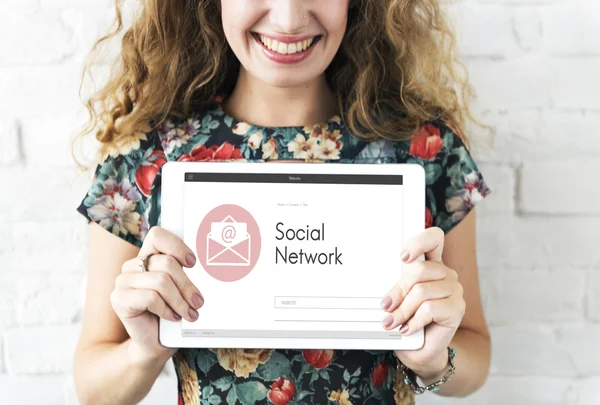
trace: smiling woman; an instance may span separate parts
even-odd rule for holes
[[[437,0],[144,0],[131,27],[123,26],[117,1],[117,29],[97,44],[124,31],[119,63],[106,84],[89,99],[90,125],[81,135],[94,132],[100,145],[93,183],[77,210],[90,221],[90,259],[83,327],[75,359],[75,378],[80,404],[133,404],[143,399],[168,359],[174,357],[180,405],[219,403],[249,405],[366,404],[414,404],[414,392],[403,380],[406,369],[441,395],[465,396],[481,387],[488,373],[490,344],[479,297],[475,251],[475,205],[489,194],[489,189],[470,154],[463,131],[471,88],[456,69],[453,38]],[[386,296],[368,303],[371,315],[380,311],[381,329],[408,334],[426,327],[426,344],[419,350],[403,352],[355,350],[308,350],[165,348],[158,341],[158,318],[196,322],[204,304],[203,287],[192,284],[185,269],[196,265],[195,249],[161,227],[162,166],[168,161],[202,162],[240,160],[251,162],[298,161],[332,163],[419,164],[427,174],[425,217],[427,230],[405,244],[406,269]],[[356,206],[356,201],[348,198],[348,221],[365,221],[377,207]],[[456,373],[451,380],[438,387],[454,371],[448,353],[457,353]],[[330,286],[343,296],[344,276]],[[295,252],[282,254],[288,260],[296,260]],[[293,229],[294,237],[307,236]],[[335,255],[321,255],[335,261]],[[426,261],[413,262],[422,255]]]

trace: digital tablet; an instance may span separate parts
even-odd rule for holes
[[[385,331],[381,320],[387,315],[380,307],[381,300],[400,277],[403,265],[400,256],[404,241],[425,229],[425,174],[422,166],[415,164],[350,164],[211,162],[167,162],[162,169],[161,226],[181,238],[197,254],[196,266],[183,270],[203,294],[205,301],[195,322],[160,320],[160,342],[166,347],[228,348],[409,350],[421,348],[425,340],[423,329],[405,338],[397,330]]]

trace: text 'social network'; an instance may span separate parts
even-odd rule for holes
[[[275,251],[275,263],[294,264],[309,264],[332,265],[343,265],[341,259],[342,253],[338,252],[338,248],[335,246],[333,252],[306,252],[302,247],[297,251],[292,251],[286,246],[282,247],[276,246]],[[286,229],[284,223],[278,222],[276,225],[276,234],[275,238],[279,241],[285,240],[292,241],[325,241],[325,224],[323,223],[317,228],[311,228],[307,225],[305,229],[304,228],[294,229],[290,228]]]

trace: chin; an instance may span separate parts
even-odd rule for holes
[[[305,86],[309,83],[317,79],[318,75],[299,75],[295,73],[289,72],[274,72],[271,74],[266,74],[263,70],[262,74],[255,76],[260,80],[270,86],[278,88],[288,88]]]

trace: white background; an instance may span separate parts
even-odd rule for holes
[[[483,390],[467,399],[444,399],[430,395],[419,398],[419,404],[523,405],[598,404],[600,392],[600,203],[600,190],[595,173],[600,172],[600,97],[598,93],[600,65],[600,3],[596,0],[470,0],[457,3],[461,52],[480,97],[476,115],[497,128],[494,140],[477,127],[469,133],[475,144],[475,157],[494,192],[480,207],[478,221],[478,248],[484,306],[493,337],[492,374]],[[76,404],[71,383],[72,355],[79,328],[86,262],[86,223],[75,210],[91,178],[77,177],[70,160],[66,143],[84,120],[76,94],[82,59],[92,41],[111,22],[111,0],[2,0],[0,4],[0,234],[0,398],[6,404]],[[169,404],[176,391],[173,373],[161,376],[146,403]]]

